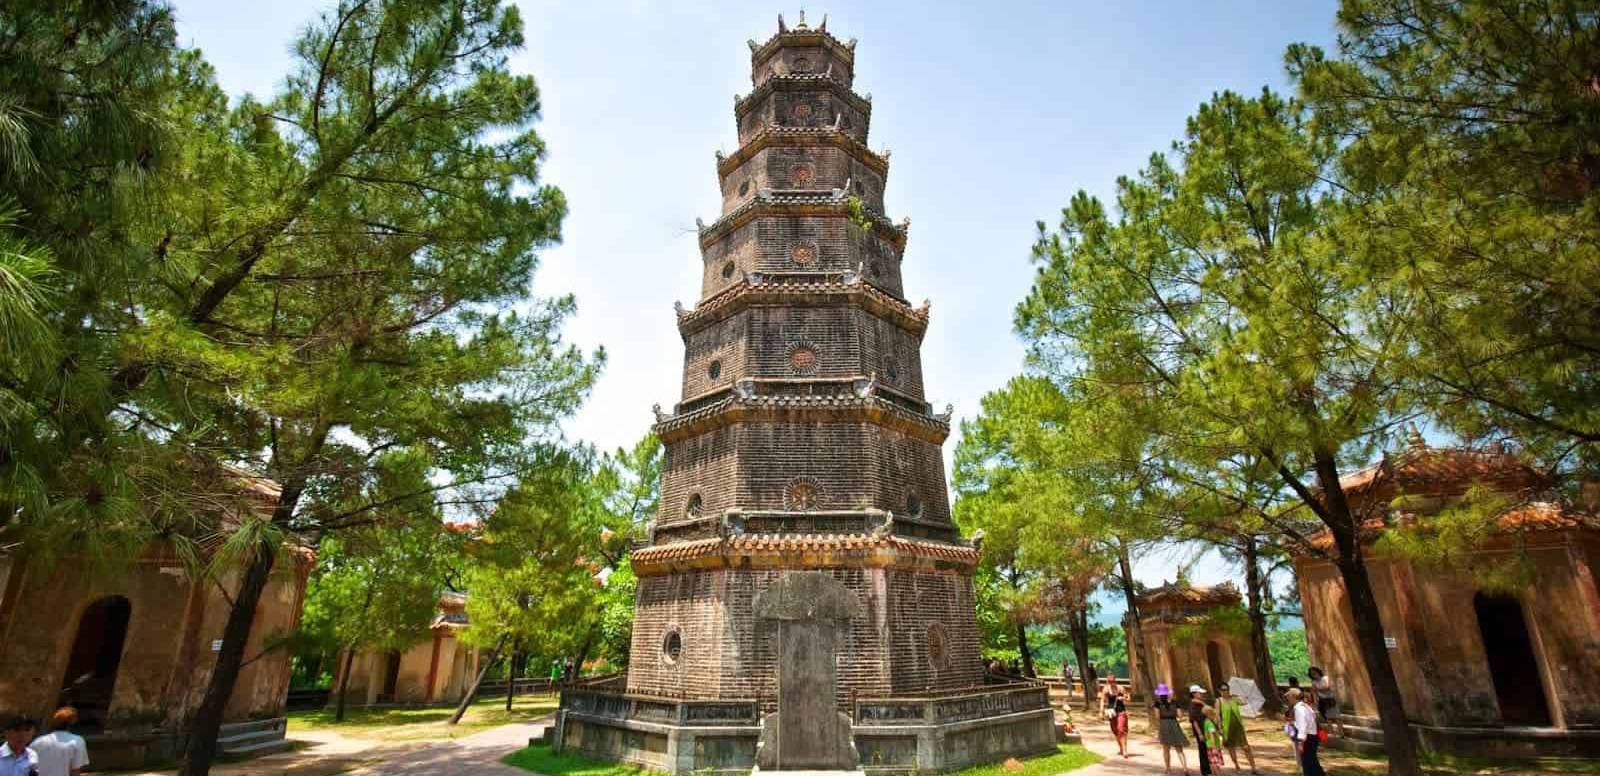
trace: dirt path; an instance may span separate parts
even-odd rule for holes
[[[1106,776],[1134,774],[1165,774],[1162,749],[1153,737],[1147,733],[1143,720],[1133,721],[1129,738],[1129,756],[1126,760],[1119,756],[1116,742],[1106,724],[1090,718],[1080,729],[1084,747],[1106,758],[1102,763],[1072,772],[1072,776]],[[1266,724],[1253,722],[1247,728],[1252,742],[1259,773],[1274,776],[1294,776],[1298,771],[1286,739]],[[1236,771],[1232,760],[1228,759],[1218,776],[1249,772],[1249,762],[1241,749],[1238,753],[1240,770]],[[1189,774],[1199,774],[1198,751],[1192,744],[1185,750]],[[1172,775],[1185,773],[1175,752],[1170,766]]]

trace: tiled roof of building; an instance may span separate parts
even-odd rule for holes
[[[787,126],[768,123],[731,155],[718,155],[718,174],[727,174],[756,152],[768,147],[782,144],[785,148],[800,145],[830,144],[848,149],[856,154],[867,165],[880,174],[886,174],[889,166],[888,154],[878,154],[847,132],[833,126]]]
[[[726,232],[736,228],[758,214],[785,213],[791,208],[807,209],[816,208],[834,215],[850,216],[849,196],[841,189],[825,191],[761,189],[751,199],[702,229],[699,234],[700,246],[704,251]],[[896,225],[882,214],[864,205],[861,214],[879,229],[894,238],[897,248],[903,249],[909,229],[909,220]]]
[[[1495,518],[1494,532],[1501,534],[1533,533],[1564,530],[1600,531],[1600,515],[1570,505],[1547,501],[1521,503],[1504,511]],[[1375,517],[1364,521],[1362,525],[1362,541],[1367,542],[1375,539],[1390,525],[1389,518]],[[1330,531],[1322,530],[1309,538],[1312,548],[1326,552],[1335,548]],[[1394,517],[1397,522],[1416,521],[1420,517],[1416,515],[1403,514]]]
[[[1239,604],[1241,597],[1238,590],[1232,583],[1224,583],[1212,586],[1196,586],[1172,582],[1145,591],[1136,596],[1140,607],[1158,608],[1171,606],[1176,607],[1209,606]]]

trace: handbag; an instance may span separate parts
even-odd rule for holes
[[[1316,735],[1320,743],[1325,743],[1330,739],[1327,730],[1319,727]]]

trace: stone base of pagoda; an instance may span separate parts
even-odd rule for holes
[[[1005,759],[1054,752],[1059,736],[1042,686],[1029,685],[933,698],[887,698],[858,701],[850,730],[864,772],[884,775],[917,772],[942,772]],[[749,773],[755,766],[761,731],[754,703],[715,701],[672,701],[614,692],[572,688],[564,691],[551,740],[556,751],[570,751],[594,758],[625,762],[669,773]]]

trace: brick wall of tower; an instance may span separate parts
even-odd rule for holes
[[[686,399],[731,384],[734,380],[750,374],[752,367],[748,362],[750,353],[749,320],[745,315],[737,315],[700,329],[685,340],[685,362],[681,395]]]
[[[761,188],[806,190],[825,192],[845,188],[849,182],[849,193],[861,197],[866,207],[879,212],[883,211],[884,180],[882,175],[857,159],[847,150],[827,145],[770,147],[757,152],[736,169],[729,172],[722,182],[723,213],[730,212],[753,198]],[[813,177],[808,183],[797,180],[798,167],[804,164]]]
[[[896,296],[902,296],[899,253],[894,246],[872,232],[852,226],[846,215],[754,219],[704,249],[702,299],[739,282],[750,272],[789,272],[803,270],[834,271],[861,269],[869,282]],[[812,265],[799,265],[794,260],[794,247],[802,243],[816,246],[818,257]]]
[[[976,603],[971,576],[919,573],[889,569],[887,573],[892,691],[897,694],[913,694],[927,690],[963,687],[981,682],[981,644],[974,617],[964,614],[975,611]],[[936,661],[930,654],[931,628],[943,629],[945,657]]]
[[[739,143],[746,143],[768,125],[791,127],[832,127],[837,116],[842,131],[858,140],[866,141],[869,113],[850,100],[843,97],[831,88],[818,83],[801,86],[781,85],[756,98],[755,103],[746,107],[739,121]]]
[[[749,499],[740,506],[771,510],[784,509],[784,490],[799,477],[814,480],[820,489],[819,510],[873,508],[906,514],[909,496],[914,493],[920,498],[925,519],[949,521],[942,457],[937,446],[870,423],[836,422],[788,423],[754,422],[742,424],[740,466],[749,490]]]
[[[815,46],[787,46],[776,49],[768,56],[753,63],[753,83],[758,86],[774,75],[803,72],[820,73],[831,72],[832,77],[849,85],[853,77],[853,61],[819,45]]]
[[[700,698],[758,699],[769,712],[776,696],[777,630],[772,622],[754,619],[754,597],[784,573],[780,570],[712,569],[640,578],[639,603],[635,618],[628,681],[629,691]],[[979,638],[972,614],[975,605],[971,577],[882,568],[850,569],[821,569],[844,585],[861,602],[860,615],[845,627],[838,648],[840,706],[848,703],[852,691],[865,698],[965,687],[981,682]],[[946,657],[937,663],[929,656],[930,625],[944,629]],[[683,654],[676,661],[668,660],[662,650],[669,629],[676,629],[682,638]]]
[[[660,500],[657,523],[663,525],[686,519],[689,500],[695,494],[702,496],[702,514],[718,514],[741,503],[741,491],[746,489],[738,474],[739,426],[729,426],[666,445],[663,453]]]

